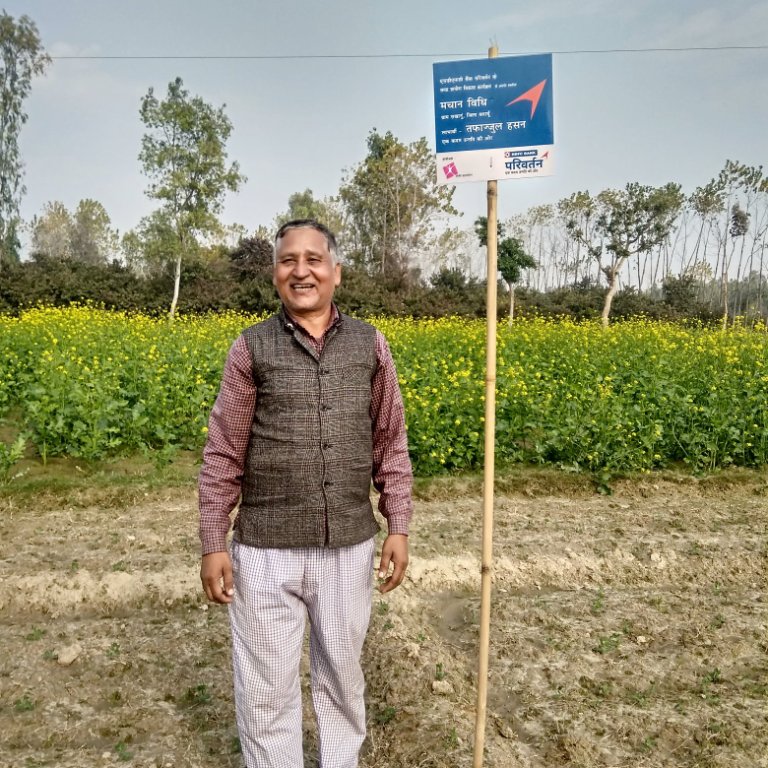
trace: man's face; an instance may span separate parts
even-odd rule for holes
[[[273,282],[283,303],[290,314],[298,318],[314,316],[324,313],[330,307],[336,286],[340,285],[341,275],[340,265],[334,264],[323,234],[312,228],[303,227],[288,230],[278,243],[276,253],[276,260],[273,270]]]

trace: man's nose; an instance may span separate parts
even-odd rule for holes
[[[308,268],[309,264],[308,260],[303,257],[299,257],[296,261],[293,269],[295,275],[302,275],[309,274],[309,270]]]

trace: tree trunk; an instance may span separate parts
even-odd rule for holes
[[[173,322],[175,316],[180,290],[181,265],[182,261],[182,255],[180,251],[176,259],[174,277],[174,289],[172,301],[169,314],[169,321]]]
[[[662,276],[662,282],[667,275],[666,266],[666,259],[662,258],[661,252],[659,252],[656,259],[652,261],[652,268],[650,282],[650,287],[651,293],[659,282],[658,275],[660,266],[661,266]]]
[[[728,271],[730,260],[727,256],[728,235],[729,231],[731,206],[730,195],[726,206],[725,229],[723,239],[723,255],[721,279],[721,299],[723,315],[722,320],[723,328],[726,328],[728,323]]]
[[[698,261],[698,256],[700,247],[702,240],[705,222],[702,218],[702,221],[692,253],[685,264],[683,268],[684,273],[689,271],[691,268],[691,264],[695,265]],[[704,249],[706,257],[706,243]]]
[[[575,289],[578,285],[579,273],[581,254],[581,243],[577,239],[576,246],[575,262],[574,271],[574,279],[573,286]]]
[[[601,319],[603,327],[608,327],[609,323],[609,318],[613,299],[618,289],[618,277],[620,268],[624,259],[620,259],[613,267],[606,269],[606,275],[609,280],[609,284],[604,303]]]
[[[760,252],[760,261],[758,281],[757,302],[761,319],[764,315],[763,300],[763,268],[764,256],[766,248],[766,244],[763,242]]]
[[[755,244],[754,241],[750,250],[747,270],[748,270],[746,298],[743,313],[744,314],[752,307],[754,307],[753,274],[754,276],[754,256]],[[750,319],[754,320],[754,317]]]
[[[716,283],[717,279],[719,259],[719,234],[717,234],[718,242],[716,249],[716,262],[714,270],[710,270],[711,274],[709,285],[705,285],[703,279],[699,296],[702,300],[707,302],[711,308],[715,305],[715,301],[712,295],[712,281]],[[713,229],[713,225],[710,221],[706,234],[703,246],[703,253],[701,263],[711,268],[708,255],[709,250],[709,243],[712,236]]]
[[[397,273],[404,272],[402,264],[403,259],[402,254],[402,242],[403,238],[402,229],[402,224],[400,212],[400,202],[399,179],[396,175],[395,180],[395,204],[396,226],[397,237],[396,244]]]
[[[741,245],[737,267],[736,282],[736,295],[734,301],[734,316],[743,316],[742,306],[744,287],[742,284],[742,268],[743,264],[746,238],[744,234],[741,237]]]
[[[721,300],[723,316],[722,317],[722,322],[723,328],[727,328],[729,317],[729,308],[728,304],[729,300],[729,278],[728,269],[733,254],[731,254],[731,258],[726,258],[726,255],[724,254],[722,266],[721,281]]]
[[[387,245],[388,247],[387,238],[387,226],[388,220],[385,212],[383,224],[383,240],[382,244],[381,265],[381,272],[382,276],[386,276],[386,263]]]
[[[509,319],[509,325],[511,326],[514,321],[514,315],[515,293],[515,283],[508,283],[510,294]]]
[[[637,270],[638,273],[637,278],[637,290],[638,294],[641,294],[643,289],[643,285],[645,281],[646,273],[648,270],[648,262],[650,257],[651,263],[651,271],[653,266],[653,254],[646,251],[643,259],[642,268],[638,257]]]

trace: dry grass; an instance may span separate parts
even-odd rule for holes
[[[740,472],[702,480],[672,473],[614,483],[612,497],[598,496],[583,477],[520,471],[503,479],[496,505],[494,587],[485,765],[500,768],[735,768],[768,766],[768,524],[765,476]],[[0,498],[0,646],[0,766],[83,768],[110,765],[234,768],[240,764],[233,718],[226,613],[203,604],[198,586],[194,496],[190,486],[175,487],[191,469],[182,470],[166,489],[135,476],[116,484],[89,467],[94,484],[72,483],[56,494],[27,488]],[[443,480],[419,489],[412,541],[412,566],[407,584],[387,597],[376,596],[364,661],[367,673],[370,733],[361,761],[362,768],[464,768],[472,765],[479,596],[480,480]],[[315,737],[307,704],[307,766],[314,765]],[[76,644],[80,652],[69,667],[56,659]]]

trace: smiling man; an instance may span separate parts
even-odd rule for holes
[[[359,659],[370,616],[377,525],[370,501],[371,481],[379,493],[379,510],[389,526],[378,563],[379,590],[386,593],[401,584],[407,567],[412,476],[407,447],[403,406],[393,360],[383,335],[370,325],[340,313],[332,299],[341,279],[335,235],[313,219],[284,223],[276,235],[273,281],[283,305],[278,314],[245,330],[231,347],[212,414],[199,482],[202,585],[209,600],[229,605],[238,729],[247,768],[299,768],[303,766],[301,698],[299,668],[306,615],[310,623],[311,688],[318,725],[321,768],[355,768],[365,734],[364,681]],[[240,501],[230,551],[226,545],[231,512]]]

